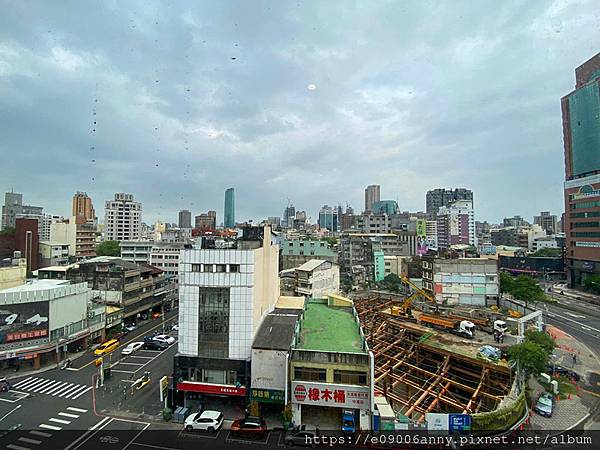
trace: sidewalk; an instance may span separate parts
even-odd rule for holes
[[[31,369],[29,370],[25,369],[21,369],[18,371],[11,369],[0,370],[0,377],[6,377],[6,379],[10,380],[38,374],[57,368],[56,363],[51,363],[37,369]],[[69,354],[62,360],[60,364],[64,363],[64,360],[69,359],[73,362],[80,357],[86,354],[86,350],[78,353]]]
[[[581,378],[579,382],[574,384],[577,393],[560,397],[555,403],[553,415],[549,418],[543,417],[532,411],[536,400],[545,389],[537,380],[532,378],[529,383],[531,391],[531,425],[534,430],[548,430],[555,431],[568,430],[580,425],[597,409],[600,395],[600,390],[596,384],[596,380],[600,374],[600,362],[588,347],[560,329],[550,325],[547,329],[548,333],[555,339],[557,346],[554,352],[556,356],[554,360],[555,365],[571,369],[579,374]],[[577,362],[573,364],[572,353],[577,354]]]

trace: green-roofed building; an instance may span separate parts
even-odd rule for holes
[[[355,309],[352,301],[339,295],[330,295],[325,299],[309,299],[297,323],[291,349],[290,368],[291,399],[294,423],[317,423],[321,429],[341,429],[343,411],[353,411],[357,428],[364,430],[371,429],[371,412],[373,408],[373,354],[369,350]]]

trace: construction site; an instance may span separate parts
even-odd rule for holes
[[[406,295],[373,292],[353,299],[367,341],[375,359],[374,387],[376,396],[384,396],[398,417],[415,424],[424,423],[426,413],[449,413],[468,414],[481,418],[479,429],[487,428],[492,415],[498,416],[502,409],[504,426],[510,426],[522,415],[524,408],[523,395],[503,350],[516,341],[507,337],[507,342],[502,344],[493,337],[509,332],[507,324],[498,310],[483,311],[456,307],[443,309],[422,291],[414,286]],[[483,354],[481,348],[492,348],[497,354]]]

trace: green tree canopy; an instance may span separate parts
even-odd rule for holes
[[[503,293],[510,293],[512,290],[514,286],[514,280],[512,276],[508,273],[504,272],[500,272],[500,291]]]
[[[585,289],[596,294],[600,294],[600,275],[589,275],[583,280],[582,284],[584,288]]]
[[[402,285],[402,281],[397,274],[390,273],[380,282],[380,286],[384,289],[393,292],[399,292],[400,288]]]
[[[101,243],[96,247],[96,254],[99,256],[120,256],[121,254],[119,244],[117,241],[105,241]]]
[[[541,346],[534,342],[530,341],[524,341],[523,343],[515,345],[509,348],[508,353],[511,360],[517,362],[520,369],[527,369],[532,375],[537,375],[544,372],[548,363],[549,355]]]
[[[526,305],[530,302],[542,301],[545,299],[545,295],[543,291],[540,287],[537,280],[526,275],[520,275],[514,278],[510,275],[505,273],[501,273],[500,278],[500,288],[502,292],[510,293],[515,298],[519,300],[524,301]]]
[[[525,342],[532,342],[540,346],[546,353],[551,354],[556,346],[554,339],[546,332],[530,329],[525,332]]]
[[[561,249],[557,248],[542,248],[531,254],[529,255],[532,257],[560,257],[561,255]]]

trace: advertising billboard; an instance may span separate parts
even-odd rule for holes
[[[6,305],[0,305],[0,346],[28,340],[47,338],[49,333],[49,301],[42,301],[40,302],[21,303]]]
[[[428,250],[426,231],[426,221],[422,219],[418,219],[416,222],[417,249],[417,255],[421,256],[426,254]]]
[[[295,403],[320,406],[327,406],[345,408],[365,409],[370,407],[370,394],[369,387],[348,385],[344,385],[298,381],[292,382],[292,402]]]

